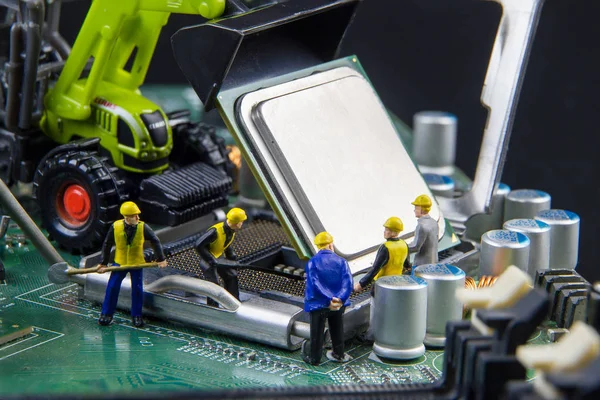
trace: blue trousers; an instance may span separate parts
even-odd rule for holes
[[[142,316],[143,296],[143,269],[134,269],[136,270],[122,271],[113,271],[110,276],[106,291],[105,297],[102,308],[102,314],[111,316],[114,314],[118,300],[121,284],[127,273],[130,273],[132,290],[132,299],[131,316],[133,317]]]

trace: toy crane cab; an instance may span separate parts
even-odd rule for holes
[[[2,28],[10,37],[3,67],[8,78],[1,94],[2,138],[10,150],[3,160],[8,170],[2,178],[8,182],[33,182],[33,194],[40,206],[42,223],[52,238],[69,250],[85,253],[98,248],[112,221],[118,218],[118,205],[125,200],[137,199],[148,222],[172,226],[194,219],[226,203],[232,180],[227,174],[230,164],[224,144],[208,126],[195,124],[177,114],[177,118],[171,118],[157,105],[142,95],[139,88],[144,82],[161,30],[172,13],[191,14],[210,19],[221,15],[225,10],[224,0],[193,0],[166,2],[151,0],[120,1],[116,0],[94,0],[71,50],[57,32],[60,2],[46,4],[44,0],[20,0],[8,3],[14,16]],[[205,145],[193,164],[182,166],[174,145],[174,136]],[[191,182],[185,189],[177,183],[182,181]]]

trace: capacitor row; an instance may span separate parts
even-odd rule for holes
[[[425,352],[425,344],[429,347],[443,347],[445,343],[445,329],[447,321],[463,319],[463,306],[456,296],[456,290],[465,286],[465,273],[458,267],[447,264],[431,264],[418,266],[413,271],[413,275],[384,276],[375,282],[375,291],[371,306],[371,328],[374,339],[373,351],[380,357],[403,360],[421,357]]]
[[[511,191],[505,184],[504,190],[497,190],[492,205],[495,209],[504,210],[495,216],[496,220],[488,219],[485,225],[491,229],[481,235],[480,275],[500,275],[509,265],[515,265],[527,273],[533,278],[536,270],[553,269],[575,269],[578,262],[580,219],[578,215],[568,210],[551,209],[551,195],[539,190],[523,189]],[[466,234],[471,237],[474,233],[469,234],[469,229],[482,229],[484,224],[477,226],[470,224]],[[498,221],[504,221],[499,227]]]
[[[502,183],[497,186],[492,198],[490,214],[473,216],[466,224],[465,239],[481,243],[480,274],[487,275],[499,275],[510,265],[517,265],[533,278],[537,269],[574,269],[578,263],[579,231],[580,219],[575,213],[565,210],[551,209],[551,198],[549,194],[539,190],[524,189],[514,190]],[[425,111],[415,114],[413,122],[414,126],[412,149],[412,155],[432,193],[437,196],[452,197],[462,188],[456,188],[452,176],[456,173],[454,165],[456,149],[457,119],[454,115],[445,112]]]
[[[578,215],[568,210],[550,209],[551,199],[549,194],[540,190],[522,189],[512,191],[508,185],[500,184],[493,195],[490,215],[476,215],[467,222],[467,230],[464,235],[467,240],[480,241],[482,247],[481,274],[500,275],[508,265],[517,265],[525,271],[533,278],[537,269],[574,269],[578,262],[580,219]],[[449,188],[453,186],[451,178],[446,176],[434,176],[430,174],[423,174],[433,193],[439,196],[446,195],[439,189],[445,183]]]
[[[578,215],[572,212],[564,210],[544,210],[538,212],[533,219],[526,218],[507,220],[501,230],[491,230],[482,235],[481,240],[480,265],[480,275],[500,275],[509,265],[515,265],[534,278],[536,271],[550,269],[573,269],[577,266],[579,241],[580,219]]]

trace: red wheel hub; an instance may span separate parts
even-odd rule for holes
[[[83,225],[88,219],[90,215],[91,201],[88,193],[84,187],[78,184],[67,184],[64,191],[60,191],[56,199],[57,211],[60,218],[72,225],[77,226]]]

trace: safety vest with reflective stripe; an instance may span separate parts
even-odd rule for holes
[[[217,233],[217,237],[214,241],[210,243],[209,248],[210,253],[216,258],[219,258],[228,247],[232,243],[235,236],[235,232],[233,232],[231,239],[228,243],[225,243],[226,235],[224,229],[224,221],[216,224],[211,227],[215,229]]]
[[[124,224],[124,220],[120,220],[113,223],[113,225],[116,249],[115,256],[115,263],[122,265],[133,265],[145,263],[143,252],[144,238],[144,223],[140,221],[137,226],[137,228],[131,244],[127,245],[127,239]]]
[[[408,246],[404,240],[401,239],[396,241],[394,240],[389,240],[384,243],[388,251],[389,257],[388,262],[383,266],[374,279],[375,280],[383,276],[397,275],[401,275],[403,271],[403,265],[406,258],[408,254]]]

